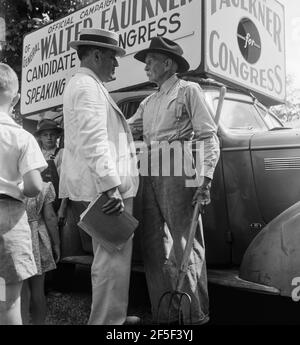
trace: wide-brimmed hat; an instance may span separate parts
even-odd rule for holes
[[[56,121],[49,119],[44,119],[40,121],[37,126],[37,129],[34,134],[36,136],[40,135],[42,131],[49,130],[54,130],[58,133],[56,134],[60,134],[64,131],[63,130],[58,124]]]
[[[134,55],[134,58],[140,61],[145,63],[145,60],[148,53],[158,53],[166,55],[170,57],[175,60],[178,65],[178,71],[176,72],[182,73],[188,71],[190,67],[188,62],[183,56],[183,51],[181,47],[176,43],[166,38],[161,36],[153,37],[148,48],[140,51]]]
[[[123,48],[119,47],[119,35],[114,32],[106,30],[96,29],[82,29],[79,36],[79,39],[70,42],[70,46],[74,49],[77,50],[79,46],[85,45],[90,46],[94,46],[107,48],[116,51],[117,56],[122,56],[126,54],[126,52]]]

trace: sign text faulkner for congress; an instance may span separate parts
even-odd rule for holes
[[[245,87],[268,97],[276,102],[282,102],[285,96],[284,11],[282,5],[274,0],[100,0],[44,27],[29,34],[24,37],[21,100],[21,114],[26,115],[61,105],[66,84],[79,66],[79,62],[76,51],[69,47],[69,42],[78,38],[82,28],[98,28],[118,32],[120,45],[128,53],[123,57],[117,72],[117,79],[106,85],[109,91],[118,90],[129,86],[141,84],[147,81],[143,64],[135,64],[133,73],[133,54],[148,47],[151,39],[159,34],[177,41],[182,47],[193,71],[202,68],[216,79],[224,80]],[[205,21],[201,21],[203,9]],[[205,44],[202,51],[203,39]]]

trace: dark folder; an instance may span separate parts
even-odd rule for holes
[[[103,194],[89,204],[88,208],[81,214],[78,225],[93,238],[97,240],[105,247],[109,250],[121,250],[128,240],[133,234],[138,225],[138,221],[126,211],[119,215],[107,215],[103,213],[101,208],[108,200],[107,195]]]

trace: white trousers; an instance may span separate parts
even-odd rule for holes
[[[115,251],[111,252],[107,250],[96,240],[92,240],[93,246],[94,258],[91,270],[92,286],[92,301],[91,312],[88,324],[91,325],[121,325],[125,322],[127,313],[131,265],[132,245],[132,237],[120,251]],[[133,199],[129,198],[124,201],[126,211],[132,214],[132,205]]]

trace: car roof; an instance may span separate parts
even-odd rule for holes
[[[151,88],[153,89],[146,88],[148,89],[143,89],[132,91],[120,91],[110,93],[115,102],[118,103],[121,101],[131,100],[144,98],[148,96],[157,90],[157,88]],[[244,93],[242,93],[238,90],[231,89],[227,89],[226,96],[225,94],[225,99],[231,99],[238,100],[246,102],[253,102],[253,99],[248,95]],[[216,98],[218,97],[218,94],[220,90],[220,87],[214,86],[209,86],[201,85],[202,88],[205,93],[209,92],[214,93]]]

